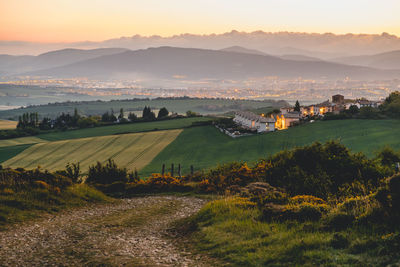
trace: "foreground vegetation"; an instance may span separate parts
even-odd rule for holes
[[[374,153],[386,145],[390,146],[395,149],[400,149],[398,134],[400,130],[400,120],[336,120],[334,121],[321,121],[310,123],[280,131],[258,135],[242,137],[234,139],[223,134],[211,126],[185,129],[174,141],[155,157],[153,161],[141,171],[142,175],[149,175],[153,172],[161,170],[162,163],[169,167],[171,163],[183,165],[183,173],[190,173],[190,165],[194,165],[195,170],[211,168],[224,163],[235,161],[243,161],[251,164],[260,159],[286,149],[307,145],[317,141],[324,142],[328,140],[338,140],[355,152],[362,152],[371,158]]]
[[[288,266],[298,265],[317,266],[350,265],[364,266],[397,264],[400,257],[400,186],[400,173],[396,173],[395,162],[400,162],[400,153],[387,148],[382,151],[376,159],[370,160],[361,154],[352,154],[343,146],[334,142],[329,142],[323,145],[317,144],[289,151],[284,151],[259,162],[255,167],[250,168],[245,164],[234,163],[217,168],[190,178],[200,182],[199,189],[209,192],[221,192],[221,199],[208,203],[198,214],[182,223],[180,230],[189,233],[195,242],[195,248],[232,263],[236,266]]]
[[[79,184],[71,178],[66,176],[67,173],[52,173],[38,169],[31,170],[17,169],[0,169],[0,230],[11,223],[19,222],[39,217],[46,212],[55,212],[65,208],[80,206],[96,202],[109,202],[113,200],[95,189],[85,184]]]

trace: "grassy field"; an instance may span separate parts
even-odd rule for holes
[[[15,129],[18,123],[19,122],[7,120],[0,120],[0,130],[6,130]]]
[[[318,141],[324,141],[333,139],[339,140],[353,151],[366,153],[369,156],[373,156],[374,152],[386,145],[398,150],[400,149],[400,141],[399,137],[400,129],[400,120],[340,120],[336,121],[320,121],[291,128],[287,130],[253,136],[242,137],[234,139],[227,136],[221,133],[212,126],[200,127],[185,129],[182,134],[159,154],[154,159],[151,163],[142,170],[143,175],[147,175],[155,171],[159,171],[161,165],[164,163],[168,166],[172,163],[181,164],[184,172],[189,172],[190,165],[194,165],[195,170],[212,167],[222,163],[234,161],[245,161],[250,163],[285,149],[308,144]]]
[[[18,119],[18,116],[25,112],[37,112],[42,117],[46,116],[53,118],[63,112],[66,113],[73,113],[76,107],[81,115],[100,115],[109,110],[112,109],[117,113],[121,107],[126,111],[142,111],[145,106],[150,106],[151,108],[156,110],[165,107],[171,112],[184,113],[189,110],[190,110],[204,114],[218,114],[223,113],[241,108],[241,109],[264,108],[268,107],[271,109],[282,106],[286,103],[282,101],[265,100],[261,101],[245,100],[215,99],[156,99],[152,100],[128,100],[108,101],[100,102],[102,101],[68,102],[53,104],[38,106],[34,106],[22,109],[6,110],[0,112],[0,118],[6,119],[11,118]],[[46,103],[51,102],[49,99]]]
[[[231,197],[207,203],[201,211],[192,218],[194,225],[191,229],[197,229],[192,236],[193,244],[197,249],[229,262],[233,266],[389,266],[398,260],[398,256],[392,252],[398,250],[390,237],[399,235],[398,231],[391,232],[383,229],[377,230],[369,227],[355,226],[339,231],[331,231],[323,230],[321,222],[302,222],[294,221],[280,222],[268,222],[259,220],[262,215],[258,208],[240,205]]]
[[[61,132],[57,132],[42,134],[37,136],[38,138],[49,141],[54,141],[72,139],[90,137],[102,136],[118,134],[133,133],[150,131],[161,130],[175,129],[179,129],[191,126],[193,122],[207,121],[211,119],[207,117],[193,117],[191,118],[185,118],[169,120],[150,122],[146,122],[123,124],[119,124],[115,125],[90,128]]]
[[[125,167],[131,170],[143,168],[161,151],[181,133],[181,130],[171,130],[167,131],[159,131],[142,133],[115,135],[75,139],[43,143],[36,144],[28,148],[21,153],[3,163],[4,166],[13,167],[21,167],[29,169],[39,166],[49,170],[56,170],[63,169],[68,162],[80,162],[82,171],[87,172],[89,165],[95,164],[97,161],[104,162],[111,158],[121,167]]]
[[[17,155],[22,152],[29,147],[33,145],[31,144],[25,144],[23,145],[0,147],[0,164]]]
[[[34,144],[44,142],[46,142],[46,140],[41,139],[37,137],[31,136],[29,137],[24,137],[9,139],[0,140],[0,148],[3,147],[13,146],[29,144]]]

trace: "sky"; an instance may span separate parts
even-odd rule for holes
[[[286,31],[297,32],[312,32],[321,33],[330,32],[339,34],[346,33],[379,33],[386,32],[400,36],[400,0],[202,0],[198,1],[194,0],[0,0],[0,41],[58,42],[97,41],[138,34],[147,36],[152,35],[169,36],[182,33],[205,34],[229,32],[233,30],[250,32],[260,30],[268,32]]]

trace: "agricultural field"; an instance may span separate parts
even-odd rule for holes
[[[16,146],[20,145],[33,144],[45,142],[47,142],[47,141],[37,137],[33,136],[28,136],[30,137],[22,137],[10,139],[6,139],[0,140],[0,148],[3,147]]]
[[[3,166],[10,167],[20,167],[30,169],[39,166],[52,171],[56,170],[63,169],[68,162],[80,163],[82,172],[87,172],[89,165],[93,165],[98,161],[104,163],[110,158],[114,159],[119,166],[127,168],[131,170],[143,168],[161,151],[180,134],[182,130],[170,130],[168,131],[160,131],[141,133],[114,135],[74,139],[42,143],[39,143],[29,147],[14,157],[2,163]]]
[[[263,108],[269,110],[287,105],[286,101],[263,100],[262,101],[246,100],[216,99],[178,99],[128,100],[98,101],[72,102],[67,102],[44,105],[36,106],[32,106],[25,108],[6,110],[0,111],[0,118],[7,119],[11,118],[16,119],[25,112],[38,112],[40,117],[48,117],[53,118],[59,115],[63,112],[73,114],[75,107],[81,115],[100,115],[112,109],[118,113],[121,107],[126,112],[141,112],[145,106],[149,106],[155,110],[165,107],[171,112],[182,114],[189,110],[200,113],[205,115],[210,114],[220,114],[239,109],[246,109]]]
[[[213,167],[219,164],[235,161],[245,161],[251,163],[267,156],[283,150],[312,143],[316,141],[338,140],[355,152],[363,152],[368,156],[373,156],[375,152],[386,145],[390,145],[393,149],[400,150],[400,141],[399,137],[400,127],[400,120],[339,120],[335,121],[318,121],[291,128],[287,130],[253,136],[240,137],[235,139],[221,133],[212,126],[198,127],[185,129],[178,138],[157,155],[151,163],[142,170],[142,175],[148,175],[156,170],[158,173],[163,163],[168,166],[172,163],[177,164],[181,164],[183,168],[183,172],[189,172],[190,165],[194,165],[195,170],[205,169]]]
[[[7,120],[1,120],[0,118],[0,130],[7,130],[16,129],[16,127],[18,123],[19,122]]]
[[[64,131],[60,131],[38,135],[37,137],[44,140],[50,141],[54,141],[80,138],[102,136],[120,134],[143,132],[152,131],[175,129],[180,129],[192,126],[192,123],[210,121],[210,117],[193,117],[189,118],[181,118],[177,119],[147,122],[130,123],[126,124],[120,124],[74,130]]]

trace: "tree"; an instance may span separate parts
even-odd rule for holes
[[[294,111],[300,112],[300,104],[298,100],[297,100],[295,104]]]
[[[138,118],[137,117],[135,113],[130,112],[128,115],[128,119],[132,122],[133,121],[137,121]]]
[[[120,115],[119,113],[118,119],[123,119],[124,117],[124,112],[122,107],[120,110]]]
[[[190,110],[189,110],[186,112],[186,116],[189,117],[195,117],[199,115],[199,114]]]
[[[353,115],[359,113],[359,108],[355,105],[351,105],[349,108],[350,115],[351,114]]]
[[[165,107],[164,107],[160,109],[158,115],[157,119],[158,117],[158,119],[163,118],[168,116],[169,112]]]
[[[142,116],[143,120],[144,120],[148,121],[155,120],[156,116],[155,116],[154,112],[152,112],[150,107],[145,106],[143,110]]]

